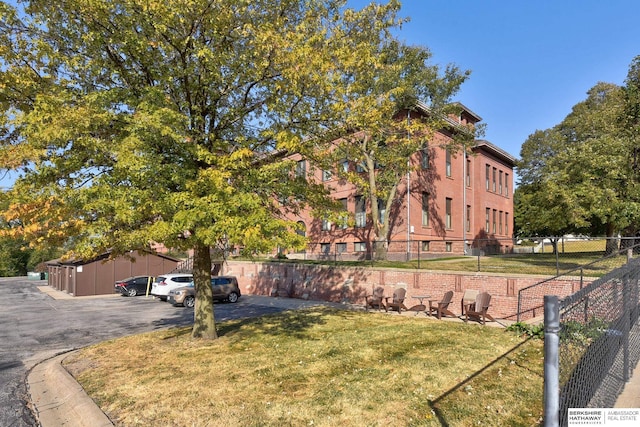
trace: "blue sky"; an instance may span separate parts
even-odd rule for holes
[[[586,92],[599,81],[623,85],[631,60],[640,53],[640,2],[633,0],[404,0],[401,15],[409,17],[411,21],[404,25],[397,37],[409,44],[426,46],[432,51],[434,64],[454,63],[462,69],[468,69],[473,72],[454,100],[461,102],[481,117],[487,126],[485,138],[518,158],[523,141],[537,129],[547,129],[559,123],[570,113],[573,106],[586,98]],[[362,0],[348,0],[355,9],[370,2]]]
[[[518,158],[522,142],[537,129],[547,129],[561,122],[575,104],[586,98],[586,91],[600,81],[623,84],[629,65],[634,57],[640,54],[640,3],[634,0],[404,0],[401,15],[411,19],[398,34],[399,38],[409,44],[427,46],[433,54],[433,63],[443,65],[454,63],[462,69],[470,69],[472,74],[455,98],[482,117],[487,127],[485,138]],[[349,0],[348,5],[359,9],[370,0]],[[0,170],[0,188],[8,183]]]

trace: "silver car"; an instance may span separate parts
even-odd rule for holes
[[[170,291],[172,290],[186,285],[193,281],[193,276],[189,273],[176,273],[174,274],[166,274],[158,277],[156,282],[152,284],[151,294],[159,298],[163,301],[166,301]]]

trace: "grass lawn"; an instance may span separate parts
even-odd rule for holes
[[[583,275],[590,277],[599,277],[627,262],[626,256],[618,256],[604,259],[602,253],[567,253],[559,255],[557,261],[555,254],[549,253],[539,254],[500,255],[479,257],[464,256],[430,259],[409,262],[393,261],[342,261],[334,262],[325,260],[319,261],[284,260],[270,261],[277,262],[289,262],[299,264],[305,264],[368,267],[395,268],[465,272],[478,272],[539,275],[550,277],[571,272],[570,275],[580,276],[579,268],[583,267]]]
[[[193,340],[189,328],[178,328],[109,341],[85,349],[66,359],[65,364],[89,394],[118,426],[409,426],[538,426],[541,422],[543,383],[543,345],[541,340],[526,340],[500,328],[436,320],[431,318],[314,308],[255,318],[218,323],[220,338],[214,341]]]

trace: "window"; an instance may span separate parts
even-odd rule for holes
[[[328,181],[332,179],[332,172],[329,170],[323,170],[322,173],[322,181]]]
[[[446,229],[451,229],[452,227],[452,199],[448,198],[446,198],[446,216],[445,223]]]
[[[486,164],[485,172],[486,174],[486,190],[488,191],[490,188],[490,165],[488,164]]]
[[[495,167],[494,167],[492,172],[492,191],[495,192],[496,192],[496,173],[497,171]]]
[[[423,191],[422,196],[422,226],[428,227],[429,225],[429,193]]]
[[[466,186],[469,187],[471,186],[471,175],[470,171],[471,167],[471,161],[472,160],[468,159],[466,161]]]
[[[357,252],[366,252],[366,242],[355,242],[354,245],[354,251]]]
[[[471,211],[471,207],[472,206],[468,205],[466,207],[466,216],[465,220],[466,224],[466,231],[469,232],[471,231],[471,226],[470,228],[471,221],[470,223]]]
[[[329,254],[331,250],[331,244],[329,243],[321,243],[320,247],[322,255],[323,254]]]
[[[361,173],[365,171],[365,166],[364,162],[358,162],[356,165],[356,172]]]
[[[429,251],[430,247],[430,242],[428,241],[422,241],[421,243],[421,247],[422,251],[426,251],[425,252]]]
[[[337,226],[342,229],[346,229],[348,226],[348,214],[344,213],[346,214],[340,216]],[[339,201],[342,205],[344,212],[348,212],[347,202],[347,198],[341,198],[343,199],[339,199]]]
[[[347,244],[345,243],[336,243],[336,252],[339,254],[343,253],[347,251]]]
[[[509,233],[509,213],[507,212],[505,212],[505,235],[508,235]]]
[[[499,194],[502,194],[503,192],[503,171],[499,171],[499,190]]]
[[[330,231],[331,229],[331,222],[327,219],[326,218],[322,220],[322,231]]]
[[[499,234],[502,234],[503,228],[503,211],[499,211],[499,215],[498,218],[499,222],[499,226],[498,231],[499,229]]]
[[[386,212],[386,204],[384,200],[380,199],[378,199],[378,219],[379,223],[383,223]]]
[[[505,196],[509,196],[509,174],[505,174]]]
[[[430,163],[428,148],[426,147],[420,151],[421,159],[421,169],[425,170],[429,169],[429,161]]]
[[[493,234],[496,234],[497,230],[496,226],[497,222],[497,212],[494,208],[493,213],[493,223],[492,221],[493,227]]]
[[[486,208],[485,217],[485,232],[489,233],[490,231],[490,209],[488,208]]]
[[[452,252],[452,242],[446,242],[445,245],[445,251],[448,252]]]
[[[452,173],[451,158],[451,153],[449,149],[446,149],[446,175],[447,177],[451,177]]]
[[[349,164],[348,160],[343,160],[341,164],[342,170],[344,172],[348,172],[349,170]]]
[[[355,201],[355,217],[356,227],[361,228],[366,227],[366,218],[365,203],[365,199],[361,196],[356,196]]]
[[[301,160],[297,162],[296,167],[296,171],[295,173],[296,177],[302,178],[306,178],[306,162],[303,160]]]

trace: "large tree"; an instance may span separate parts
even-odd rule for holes
[[[291,223],[284,220],[283,210],[295,211],[309,205],[321,206],[326,202],[323,188],[293,177],[294,166],[285,154],[295,152],[310,157],[327,151],[326,143],[376,122],[367,118],[379,98],[366,95],[368,86],[379,80],[393,86],[387,71],[395,58],[411,73],[424,66],[422,51],[409,49],[393,39],[392,32],[400,26],[398,0],[385,5],[372,4],[359,11],[345,8],[344,0],[188,0],[139,2],[135,0],[36,0],[24,2],[21,12],[0,1],[0,153],[5,167],[22,173],[9,193],[10,205],[1,213],[6,221],[18,224],[8,234],[42,246],[73,242],[71,256],[88,258],[108,249],[114,254],[160,242],[171,248],[194,249],[194,278],[196,289],[193,337],[216,338],[210,281],[211,257],[234,246],[249,254],[305,244]],[[386,118],[388,100],[379,97],[380,109]],[[404,89],[395,91],[395,102],[405,97]],[[454,87],[460,79],[452,69],[450,79]],[[381,78],[375,72],[384,61]],[[419,93],[406,92],[412,100]]]
[[[450,122],[449,115],[460,116],[459,105],[449,103],[450,98],[457,92],[470,73],[451,64],[442,69],[438,65],[430,63],[431,53],[426,47],[407,46],[376,31],[366,21],[358,22],[358,32],[349,34],[349,40],[354,49],[372,40],[375,47],[366,55],[360,55],[340,64],[343,83],[351,88],[343,95],[347,108],[341,117],[342,128],[351,131],[335,141],[328,152],[315,157],[316,161],[353,185],[371,213],[371,234],[362,239],[375,242],[375,256],[381,259],[386,258],[388,244],[393,228],[392,220],[400,202],[399,191],[409,172],[413,171],[420,162],[408,162],[410,158],[423,150],[433,151],[437,145],[456,153],[470,146],[478,129]],[[453,138],[434,140],[434,136],[437,131],[447,132]],[[341,166],[347,160],[356,167],[345,168]]]
[[[624,128],[621,124],[625,104],[623,87],[606,83],[599,83],[590,89],[586,100],[575,105],[569,115],[551,130],[534,132],[523,145],[518,170],[521,180],[516,201],[516,223],[522,232],[532,234],[560,234],[583,231],[592,234],[604,233],[608,237],[613,237],[630,225],[638,221],[639,204],[638,189],[630,160],[633,149],[632,138],[624,138]],[[607,252],[613,251],[617,245],[614,239],[608,239]]]

